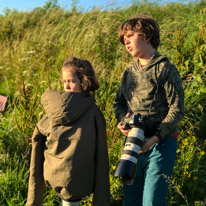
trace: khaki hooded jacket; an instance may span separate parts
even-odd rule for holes
[[[49,90],[42,95],[41,102],[45,110],[46,114],[37,125],[34,131],[32,139],[32,150],[30,168],[30,173],[27,206],[39,206],[43,205],[43,193],[44,183],[52,187],[58,194],[61,198],[67,201],[73,201],[78,200],[94,192],[93,201],[93,206],[110,206],[109,173],[109,164],[108,157],[105,120],[101,112],[94,102],[94,98],[87,93],[83,92],[72,93],[68,92]]]

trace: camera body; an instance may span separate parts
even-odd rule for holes
[[[143,115],[142,117],[139,113],[137,114],[133,114],[129,117],[124,117],[122,121],[122,124],[125,128],[125,130],[131,129],[137,127],[135,128],[140,128],[144,130],[145,130],[145,125],[146,119]]]
[[[145,139],[144,133],[145,127],[145,117],[140,115],[139,112],[138,114],[134,114],[129,117],[127,117],[123,118],[122,123],[122,124],[125,128],[125,130],[131,129],[128,134],[126,138],[124,146],[121,157],[118,163],[114,172],[114,177],[122,177],[123,183],[129,185],[133,184],[136,171],[136,167],[139,154],[139,152]]]

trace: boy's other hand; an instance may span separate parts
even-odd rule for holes
[[[140,154],[144,153],[149,150],[150,147],[156,143],[160,142],[159,141],[159,138],[157,136],[153,136],[149,138],[148,141],[146,141],[144,142],[142,147],[139,153]]]
[[[125,130],[125,126],[122,125],[122,122],[118,122],[120,123],[117,125],[117,127],[122,133],[123,134],[127,136],[128,136],[128,134],[131,129]],[[132,115],[128,112],[125,116],[125,117],[129,117]]]

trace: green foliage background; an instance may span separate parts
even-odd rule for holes
[[[66,57],[75,56],[89,60],[94,67],[101,86],[96,95],[96,100],[106,119],[111,173],[110,178],[111,185],[112,205],[121,205],[122,195],[122,185],[120,180],[112,176],[116,164],[121,154],[124,139],[116,127],[117,123],[113,111],[113,101],[124,69],[132,59],[117,39],[117,30],[121,22],[142,12],[146,12],[152,15],[159,23],[161,30],[161,44],[159,51],[170,59],[177,67],[182,78],[185,91],[185,118],[179,123],[180,133],[178,144],[177,159],[169,188],[168,201],[168,206],[199,206],[206,205],[206,167],[205,163],[206,157],[205,153],[206,117],[206,1],[169,3],[159,4],[162,2],[136,1],[127,8],[108,9],[104,11],[95,8],[87,12],[81,11],[75,3],[70,11],[59,7],[56,0],[50,0],[42,7],[38,7],[31,11],[23,12],[5,9],[5,15],[0,15],[0,94],[10,97],[6,112],[0,114],[0,205],[18,206],[25,205],[26,201],[31,147],[30,141],[35,124],[39,121],[43,113],[40,101],[41,94],[47,89],[63,89],[59,77],[59,72]],[[51,190],[45,187],[44,206],[60,205],[59,197]],[[86,197],[81,205],[91,205],[91,197]]]

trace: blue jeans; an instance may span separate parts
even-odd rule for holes
[[[166,200],[168,189],[168,182],[170,179],[174,165],[175,159],[176,159],[177,139],[172,137],[167,137],[162,141],[152,146],[147,152],[140,155],[137,164],[136,174],[133,185],[123,185],[124,193],[124,197],[123,206],[167,206],[167,200]]]

